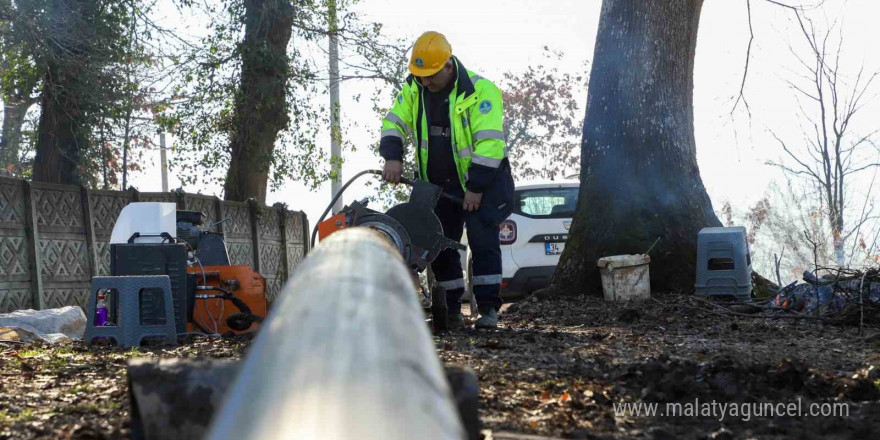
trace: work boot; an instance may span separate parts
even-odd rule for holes
[[[477,319],[475,324],[475,328],[482,329],[492,329],[497,328],[498,320],[498,315],[497,311],[493,308],[488,308],[480,311],[481,316]]]
[[[450,312],[447,317],[447,330],[451,331],[463,329],[465,326],[465,322],[463,316],[460,312],[458,313]]]

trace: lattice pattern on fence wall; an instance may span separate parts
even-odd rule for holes
[[[32,273],[30,266],[32,256],[27,233],[28,213],[25,201],[25,186],[23,181],[11,179],[0,178],[0,311],[6,311],[33,307],[33,300]]]
[[[31,183],[32,202],[36,216],[37,250],[41,262],[39,273],[42,279],[42,288],[40,306],[46,308],[54,308],[69,305],[78,305],[85,308],[90,281],[93,269],[89,260],[89,247],[87,240],[86,218],[84,214],[82,192],[80,187],[35,183]]]
[[[251,221],[247,203],[237,202],[226,202],[223,204],[222,217],[227,220],[223,225],[223,229],[225,236],[231,264],[236,265],[248,265],[255,266],[253,252],[254,244]]]
[[[133,201],[133,193],[129,191],[89,191],[89,204],[94,232],[97,257],[97,276],[106,276],[110,275],[110,248],[109,243],[113,227],[120,213],[124,207]]]
[[[304,213],[291,211],[279,206],[267,207],[251,202],[226,202],[212,196],[180,193],[140,193],[136,191],[91,191],[81,187],[27,182],[18,179],[0,178],[0,313],[29,308],[49,308],[71,305],[85,307],[91,276],[109,275],[109,241],[113,226],[123,208],[130,203],[140,201],[175,203],[181,209],[204,212],[206,226],[228,218],[228,220],[210,229],[225,234],[232,264],[245,264],[253,267],[267,279],[267,300],[274,301],[286,279],[291,275],[308,250],[305,238],[308,222]]]
[[[256,210],[260,272],[266,279],[267,299],[271,302],[276,299],[286,278],[284,274],[285,270],[283,266],[283,253],[284,247],[281,226],[282,217],[277,208],[261,207]]]

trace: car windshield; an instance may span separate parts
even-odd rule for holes
[[[517,213],[529,217],[557,218],[574,217],[578,196],[578,188],[573,187],[571,188],[548,188],[521,190],[516,192],[516,197],[518,201],[518,205]]]

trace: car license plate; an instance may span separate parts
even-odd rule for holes
[[[546,255],[558,255],[562,253],[564,249],[565,243],[545,243],[545,251]]]

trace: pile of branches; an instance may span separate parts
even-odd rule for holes
[[[835,323],[865,325],[863,323],[880,324],[880,268],[872,268],[863,272],[859,270],[838,268],[826,268],[827,275],[818,280],[814,279],[808,281],[807,287],[801,295],[810,298],[804,312],[826,317]],[[824,302],[822,300],[822,290],[833,292],[830,301]],[[798,288],[805,289],[804,285],[796,285],[794,291]]]
[[[828,274],[820,278],[809,272],[804,273],[804,283],[800,284],[796,281],[782,288],[774,289],[776,294],[769,299],[748,304],[727,303],[691,296],[687,297],[687,301],[700,304],[702,309],[717,315],[778,319],[793,319],[816,320],[839,325],[857,325],[861,328],[866,325],[875,326],[880,325],[880,268],[872,268],[865,271],[837,268],[819,268]]]

